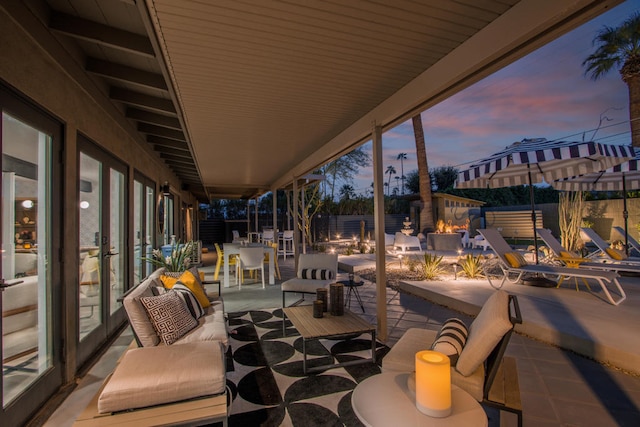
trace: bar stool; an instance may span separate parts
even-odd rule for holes
[[[266,245],[270,244],[275,242],[274,231],[273,229],[263,229],[262,236],[262,243]]]
[[[294,234],[293,230],[285,230],[280,240],[281,244],[280,243],[280,248],[278,251],[278,255],[282,254],[285,260],[288,255],[294,256]]]

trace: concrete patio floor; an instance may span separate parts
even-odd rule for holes
[[[516,358],[523,406],[524,426],[640,426],[640,377],[561,348],[573,346],[584,353],[590,351],[599,357],[603,355],[624,364],[626,360],[637,360],[640,353],[637,335],[633,329],[640,325],[640,284],[637,279],[625,278],[623,285],[629,298],[616,308],[588,292],[576,292],[569,283],[562,289],[533,288],[516,285],[505,285],[505,290],[518,295],[524,323],[510,341],[507,353]],[[493,290],[485,280],[459,280],[443,282],[403,282],[400,292],[386,288],[388,334],[387,345],[392,346],[408,328],[417,327],[437,330],[443,321],[451,317],[459,317],[469,325],[483,303]],[[112,370],[116,360],[133,338],[128,328],[84,378],[80,379],[78,387],[45,424],[49,426],[70,426],[95,393],[106,375]],[[236,285],[223,290],[226,312],[281,307],[280,279],[275,284],[262,289],[260,284],[244,285],[240,292]],[[352,300],[350,309],[371,323],[376,324],[376,285],[366,281],[360,290],[366,313]],[[340,268],[342,272],[372,267],[373,257],[365,255],[340,256]],[[503,413],[501,422],[494,411],[487,410],[491,427],[502,425],[516,426],[515,415]],[[279,259],[283,280],[294,276],[293,261]],[[205,260],[204,270],[210,279],[214,267]],[[628,362],[634,368],[627,371],[638,371],[640,364]]]

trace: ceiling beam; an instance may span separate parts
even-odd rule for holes
[[[134,108],[127,108],[125,115],[127,118],[141,122],[174,129],[182,129],[179,121],[177,118],[168,116]]]
[[[189,147],[186,142],[182,142],[175,140],[161,137],[154,135],[147,135],[147,141],[155,146],[155,145],[178,149],[189,151]]]
[[[195,164],[194,164],[192,159],[187,159],[169,154],[163,153],[159,153],[160,157],[165,160],[168,161],[175,163],[179,165],[195,167]]]
[[[166,91],[168,90],[167,86],[162,75],[119,64],[90,57],[87,59],[85,67],[88,72],[107,78],[127,83],[135,84],[144,87]]]
[[[53,30],[67,35],[72,37],[89,41],[121,50],[151,57],[156,57],[151,43],[147,37],[119,29],[59,12],[53,11],[50,16],[49,27]]]
[[[109,95],[112,100],[122,102],[129,105],[133,105],[150,110],[174,114],[176,113],[172,100],[160,98],[120,88],[112,87]]]
[[[176,156],[179,157],[190,159],[192,160],[192,156],[190,152],[188,151],[176,149],[160,146],[156,147],[153,148],[160,153],[163,153]]]
[[[181,130],[176,130],[154,125],[146,123],[138,123],[137,129],[140,132],[152,135],[160,136],[165,138],[174,139],[174,140],[186,142],[184,134]]]

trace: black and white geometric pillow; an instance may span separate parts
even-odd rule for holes
[[[333,280],[333,271],[325,269],[314,269],[308,268],[310,269],[301,269],[301,279],[329,280]]]
[[[451,365],[455,366],[459,356],[464,348],[468,335],[468,329],[462,320],[455,318],[451,318],[444,322],[436,338],[431,347],[431,350],[438,351],[450,357]]]
[[[204,315],[205,311],[202,306],[199,302],[197,298],[189,288],[182,283],[183,282],[178,281],[171,290],[176,291],[186,305],[188,310],[195,319],[198,319]]]
[[[163,343],[170,345],[179,339],[198,325],[198,321],[192,316],[182,298],[175,292],[168,292],[162,295],[147,297],[141,297],[140,302],[145,308],[153,326]]]

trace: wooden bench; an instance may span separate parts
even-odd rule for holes
[[[498,369],[492,385],[487,396],[483,399],[482,404],[505,411],[515,413],[518,418],[518,427],[522,427],[522,405],[518,377],[516,361],[513,357],[504,356]]]

